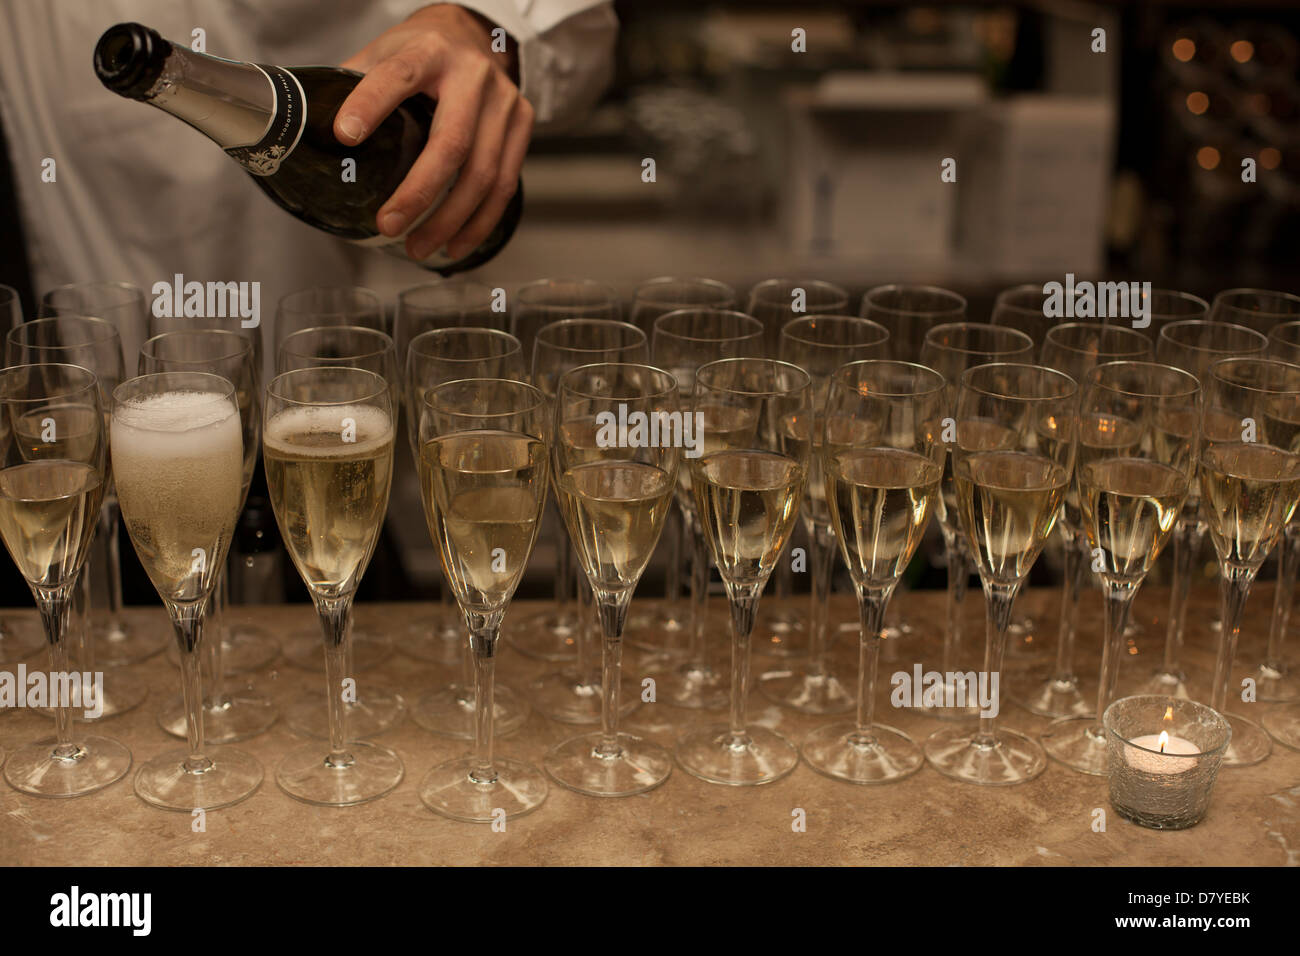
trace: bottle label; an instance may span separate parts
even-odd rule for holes
[[[307,111],[306,96],[301,84],[291,72],[275,66],[257,65],[258,69],[266,76],[272,88],[274,99],[274,113],[261,138],[256,143],[227,149],[226,153],[251,173],[260,176],[273,176],[298,144],[305,126]]]

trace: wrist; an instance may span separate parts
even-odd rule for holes
[[[472,9],[453,3],[441,2],[428,5],[415,12],[409,19],[427,20],[429,24],[454,36],[471,37],[475,47],[497,62],[515,84],[519,85],[518,46],[514,38],[494,21]],[[499,29],[500,33],[494,36],[493,31]]]

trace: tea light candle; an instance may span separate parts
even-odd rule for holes
[[[1143,772],[1170,774],[1182,773],[1194,766],[1191,761],[1166,759],[1163,755],[1194,755],[1202,752],[1192,742],[1181,737],[1171,735],[1165,730],[1158,734],[1150,734],[1132,738],[1129,742],[1131,746],[1125,748],[1125,760],[1132,767]]]

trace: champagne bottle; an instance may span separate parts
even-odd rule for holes
[[[221,146],[279,206],[308,224],[340,238],[405,256],[404,237],[389,238],[378,231],[375,215],[403,179],[426,144],[436,102],[422,93],[404,100],[360,145],[344,146],[333,136],[334,115],[360,79],[359,72],[324,66],[286,68],[229,60],[199,53],[166,40],[154,30],[133,22],[108,28],[97,43],[94,56],[95,73],[108,89],[125,97],[146,102],[186,122]],[[477,267],[495,256],[513,235],[522,211],[522,188],[518,189],[488,239],[466,256],[453,260],[442,249],[417,264],[445,275]],[[345,181],[344,160],[355,160],[355,181]]]

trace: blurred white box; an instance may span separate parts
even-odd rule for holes
[[[1018,277],[1063,276],[1067,271],[1082,275],[1097,274],[1103,266],[1104,230],[1108,207],[1115,119],[1113,106],[1107,99],[1044,95],[1023,95],[989,104],[966,122],[959,166],[958,254],[994,275]]]
[[[985,103],[984,85],[977,76],[918,73],[830,73],[812,90],[791,91],[786,98],[788,133],[783,212],[786,232],[796,253],[849,258],[882,257],[920,263],[941,263],[950,260],[958,185],[941,182],[941,160],[959,156],[960,118]]]

